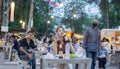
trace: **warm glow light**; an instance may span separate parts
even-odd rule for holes
[[[15,3],[13,2],[11,2],[11,10],[10,21],[14,22],[14,13]]]
[[[74,19],[76,17],[78,16],[75,14],[73,14]]]
[[[69,32],[66,32],[66,36],[71,37],[72,36],[72,32],[71,31],[67,31]]]
[[[22,22],[22,27],[24,30],[25,26],[25,22]]]
[[[53,20],[54,16],[54,15],[52,15],[51,17]]]
[[[48,24],[50,24],[50,21],[47,21]]]
[[[77,42],[80,42],[80,40],[77,40]]]
[[[21,20],[18,22],[22,23],[24,21]]]
[[[11,2],[11,8],[14,8],[15,7],[15,3],[13,2]]]
[[[77,34],[73,36],[77,39],[79,39],[83,38],[83,36],[78,34]]]

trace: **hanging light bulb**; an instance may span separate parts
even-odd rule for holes
[[[11,12],[10,17],[10,21],[14,22],[14,13],[15,3],[13,2],[11,2]]]

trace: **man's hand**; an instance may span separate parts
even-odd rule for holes
[[[28,54],[29,59],[33,59],[32,55],[30,54]]]

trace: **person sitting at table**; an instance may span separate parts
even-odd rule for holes
[[[52,44],[55,39],[55,36],[54,35],[50,35],[49,45],[50,44]]]
[[[59,26],[56,30],[56,34],[54,42],[57,44],[53,45],[52,46],[52,50],[56,53],[54,54],[58,54],[58,50],[59,52],[58,47],[59,42],[62,42],[60,43],[64,45],[62,45],[64,48],[63,47],[64,50],[62,51],[65,51],[65,40],[64,41],[65,32],[63,27],[61,26]],[[70,39],[70,49],[71,53],[75,53],[75,50],[72,44],[72,39],[68,38]]]
[[[10,38],[10,40],[12,44],[12,57],[16,57],[15,56],[15,55],[18,51],[19,47],[19,44],[17,40],[15,35],[11,35]],[[13,59],[15,58],[11,58]]]
[[[65,53],[65,47],[66,45],[64,37],[65,35],[65,31],[63,27],[61,26],[59,26],[56,30],[56,37],[55,35],[56,39],[55,41],[54,39],[55,44],[54,45],[53,44],[51,48],[54,54],[59,54],[59,49],[60,51],[59,47],[63,48],[61,49],[63,52],[64,55]],[[75,53],[75,50],[72,44],[72,38],[71,40],[69,36],[70,41],[69,39],[70,48],[70,52],[73,53]],[[58,67],[60,69],[70,69],[65,67],[67,66],[68,68],[68,65],[64,64],[59,64]]]
[[[34,42],[31,37],[32,37],[33,34],[32,31],[28,31],[26,37],[20,40],[20,47],[19,56],[21,60],[29,61],[28,62],[28,64],[27,69],[30,69],[32,65],[32,69],[36,69],[36,62],[34,50],[35,48]]]

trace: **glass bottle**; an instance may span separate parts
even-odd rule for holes
[[[59,46],[59,52],[58,50],[59,58],[63,58],[63,54],[62,45],[61,43]]]

